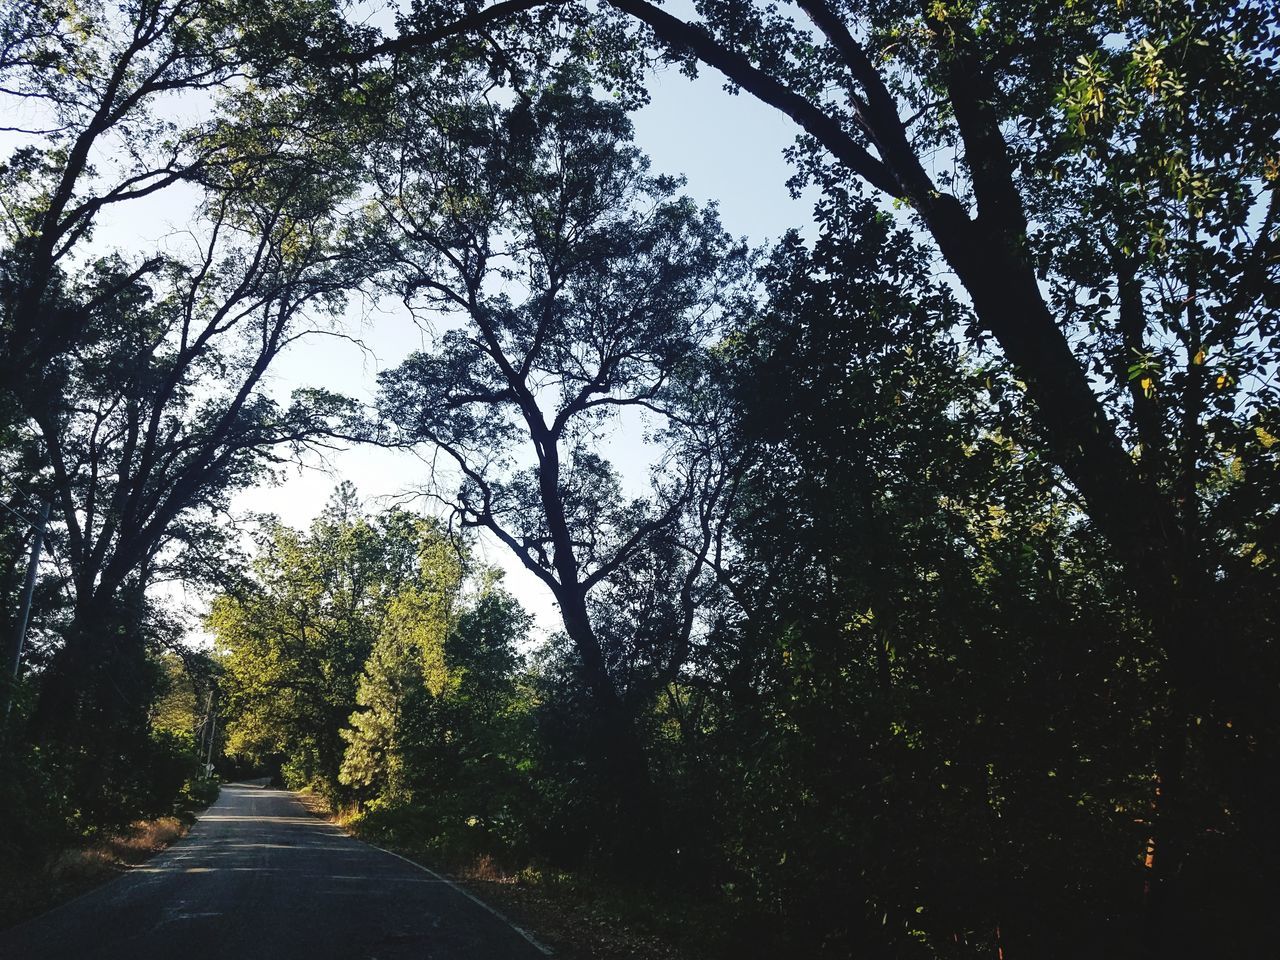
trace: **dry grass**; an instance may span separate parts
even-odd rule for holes
[[[466,863],[436,864],[424,851],[398,845],[379,837],[378,842],[401,854],[433,866],[466,887],[551,948],[557,960],[699,960],[703,954],[694,947],[648,929],[648,925],[620,915],[616,896],[602,895],[588,883],[551,881],[536,870],[513,871],[486,854]],[[356,807],[333,809],[321,796],[308,790],[294,793],[309,812],[359,838],[360,834]]]
[[[102,846],[112,857],[129,864],[135,864],[152,856],[186,834],[189,828],[183,821],[176,817],[164,817],[153,820],[140,821],[131,826],[126,834],[108,839]]]
[[[319,819],[332,823],[350,832],[349,827],[352,820],[356,815],[357,809],[355,805],[346,806],[335,810],[321,795],[309,789],[294,791],[295,796],[307,810],[311,814]]]
[[[2,880],[8,895],[0,902],[0,929],[43,912],[123,873],[131,866],[145,861],[187,833],[189,826],[177,817],[163,817],[154,820],[138,821],[122,832],[79,848],[62,851],[36,867],[16,868],[13,877]]]
[[[481,855],[470,863],[463,866],[456,874],[459,879],[469,882],[486,883],[491,884],[500,883],[509,884],[518,882],[519,877],[505,870],[489,855]]]

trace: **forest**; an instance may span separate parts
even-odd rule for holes
[[[381,5],[340,0],[0,0],[0,817],[0,879],[9,889],[42,860],[208,792],[211,780],[263,775],[321,798],[364,835],[453,871],[481,861],[511,876],[590,878],[646,906],[705,957],[1273,957],[1280,878],[1280,309],[1280,10],[1268,0],[791,0],[462,0]],[[658,77],[707,76],[791,122],[790,190],[814,201],[811,221],[763,244],[727,231],[716,205],[691,199],[679,169],[656,169],[632,123]],[[240,497],[331,451],[363,448],[411,454],[396,502],[371,499],[341,475],[309,527],[235,509]],[[412,326],[418,348],[382,368],[368,398],[319,380],[281,395],[275,371],[323,337],[358,342],[368,322]],[[498,557],[555,601],[546,623],[519,601]],[[129,228],[158,203],[181,221],[159,242]]]

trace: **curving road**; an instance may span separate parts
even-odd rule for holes
[[[13,960],[198,960],[215,957],[242,960],[399,960],[541,960],[545,953],[495,912],[434,873],[350,837],[310,815],[290,792],[229,784],[185,838],[153,859],[91,893],[0,934],[0,959]]]

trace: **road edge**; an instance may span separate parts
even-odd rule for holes
[[[357,841],[403,861],[423,871],[448,886],[488,912],[511,928],[545,956],[554,956],[554,950],[541,942],[528,931],[517,924],[499,910],[483,900],[456,882],[440,874],[434,870],[406,856],[379,846],[361,838],[353,836]]]
[[[35,923],[62,909],[114,885],[130,876],[137,868],[146,866],[187,841],[191,831],[209,809],[217,803],[223,784],[219,784],[219,795],[208,803],[188,812],[192,818],[190,822],[184,822],[182,832],[137,861],[132,862],[121,859],[113,859],[103,867],[102,872],[88,877],[65,895],[58,896],[35,912],[11,922],[0,924],[0,934],[7,934],[20,928],[29,923]],[[166,818],[157,817],[145,823]]]
[[[483,909],[512,929],[543,955],[550,957],[555,955],[554,950],[541,942],[530,932],[516,923],[503,913],[458,883],[417,861],[395,851],[384,848],[356,835],[341,824],[329,819],[320,817],[297,791],[289,791],[301,808],[314,818],[337,827],[347,836],[357,842],[409,864],[426,873]]]

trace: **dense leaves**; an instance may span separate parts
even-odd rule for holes
[[[709,951],[735,956],[1267,955],[1263,918],[1279,890],[1276,553],[1280,488],[1277,297],[1280,76],[1275,5],[1261,2],[797,3],[412,3],[385,38],[328,2],[13,3],[0,21],[0,95],[22,107],[1,179],[0,356],[0,598],[16,612],[35,518],[53,504],[26,659],[0,750],[0,804],[40,809],[0,849],[16,858],[162,808],[191,773],[197,738],[223,765],[317,787],[365,830],[458,868],[574,872],[641,892]],[[798,122],[793,186],[816,190],[815,231],[750,255],[632,144],[629,117],[657,60],[704,68]],[[226,505],[283,457],[337,436],[419,451],[431,474],[406,477],[439,516],[366,511],[347,485],[306,532],[264,520],[247,569]],[[370,408],[316,386],[285,402],[266,387],[280,351],[337,320],[357,289],[421,328],[423,347],[384,372]],[[114,216],[157,194],[193,198],[183,241],[118,251],[98,242]],[[539,633],[493,573],[473,562],[474,536],[493,540],[551,593],[560,621]],[[217,657],[193,655],[155,586],[167,579],[218,589],[209,616]],[[175,95],[202,119],[174,120]]]

